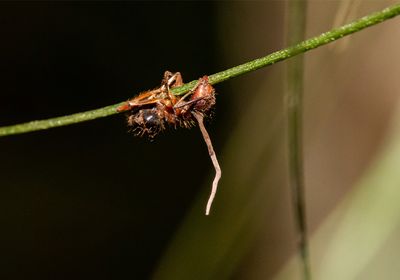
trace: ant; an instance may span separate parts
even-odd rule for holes
[[[204,117],[212,108],[216,104],[215,95],[215,90],[209,82],[208,76],[204,76],[198,80],[196,86],[187,93],[181,97],[173,95],[170,90],[171,88],[178,87],[183,85],[183,80],[180,72],[173,73],[169,71],[165,71],[160,87],[155,89],[143,92],[137,96],[130,99],[122,105],[117,108],[117,112],[127,112],[127,121],[128,125],[136,135],[143,136],[148,136],[151,140],[168,125],[175,127],[180,126],[186,128],[192,127],[196,120],[198,123],[202,134],[207,146],[209,154],[215,169],[216,173],[213,181],[211,193],[208,200],[206,208],[206,215],[209,215],[210,209],[217,190],[218,183],[221,177],[221,170],[208,133],[204,125]]]
[[[170,88],[178,87],[183,85],[182,75],[179,72],[173,73],[166,71],[160,87],[153,90],[146,91],[131,99],[116,109],[120,112],[128,111],[127,120],[128,124],[136,135],[142,136],[146,136],[152,139],[161,131],[165,129],[167,124],[174,127],[181,126],[187,128],[193,126],[193,117],[192,112],[196,111],[205,115],[215,104],[215,89],[209,84],[207,76],[200,78],[196,86],[182,97],[177,97],[170,92]]]

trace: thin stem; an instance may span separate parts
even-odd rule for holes
[[[303,81],[304,63],[304,56],[300,55],[291,60],[287,61],[285,102],[285,106],[287,117],[288,139],[289,167],[289,183],[291,190],[293,208],[297,233],[297,245],[299,250],[302,267],[303,277],[304,280],[311,280],[311,276],[308,249],[308,235],[306,219],[305,200],[304,171],[303,167],[302,134]],[[306,26],[307,1],[291,0],[288,3],[287,40],[290,45],[303,40],[305,36]]]
[[[400,14],[400,4],[396,4],[381,11],[368,15],[353,22],[331,30],[320,35],[304,41],[288,48],[278,51],[266,56],[243,64],[209,76],[209,80],[211,84],[216,84],[240,75],[244,74],[289,58],[337,40],[343,37],[394,17]],[[98,109],[66,116],[8,126],[0,127],[0,137],[16,134],[62,126],[117,114],[116,108],[123,103],[119,103]],[[172,89],[173,94],[177,95],[181,95],[192,89],[197,82],[196,80],[179,87]]]

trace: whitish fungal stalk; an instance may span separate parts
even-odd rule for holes
[[[193,114],[199,124],[200,130],[206,143],[210,157],[214,166],[215,170],[216,173],[213,181],[212,186],[211,192],[207,203],[206,210],[206,215],[209,215],[212,204],[218,187],[218,183],[221,177],[222,172],[219,164],[209,135],[204,125],[204,118],[203,114],[195,112],[193,112]]]

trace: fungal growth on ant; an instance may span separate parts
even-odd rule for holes
[[[127,112],[127,123],[129,128],[135,135],[142,136],[146,136],[151,140],[160,132],[170,126],[175,128],[179,126],[186,128],[192,127],[197,120],[203,137],[216,172],[215,177],[213,181],[211,193],[208,200],[206,208],[206,215],[209,215],[212,203],[214,199],[221,176],[221,170],[208,133],[204,125],[204,117],[208,115],[210,111],[216,102],[215,97],[215,90],[209,82],[208,76],[204,76],[198,80],[196,86],[187,93],[181,97],[173,95],[169,89],[183,85],[182,75],[179,72],[173,73],[166,71],[160,87],[153,90],[146,91],[129,100],[117,108],[117,112]]]

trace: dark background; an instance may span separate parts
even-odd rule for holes
[[[143,279],[148,278],[178,225],[206,180],[212,181],[211,165],[205,145],[198,129],[169,131],[162,134],[153,142],[128,134],[123,115],[116,115],[111,117],[54,129],[0,138],[0,221],[1,279],[8,279],[129,279]],[[65,115],[102,107],[123,101],[141,91],[158,86],[165,70],[180,71],[186,82],[224,69],[215,46],[213,3],[108,3],[104,2],[64,3],[29,2],[17,3],[0,3],[0,126]],[[217,151],[223,140],[223,135],[230,125],[222,126],[221,117],[229,115],[224,98],[220,97],[212,124],[208,125]],[[223,85],[216,90],[224,91]]]

